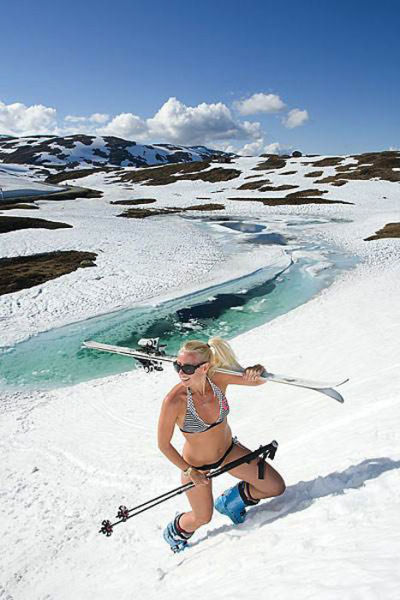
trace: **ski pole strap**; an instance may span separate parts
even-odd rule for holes
[[[244,463],[250,463],[254,458],[260,457],[258,461],[258,465],[259,471],[258,470],[259,479],[263,479],[264,475],[262,468],[262,477],[260,477],[260,460],[262,465],[263,465],[266,458],[274,459],[276,452],[278,448],[278,442],[274,440],[268,445],[261,446],[256,450],[249,453],[233,461],[232,461],[210,473],[207,477],[211,479],[220,475]]]

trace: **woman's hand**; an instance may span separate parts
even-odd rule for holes
[[[211,481],[207,478],[205,473],[196,469],[192,467],[189,472],[188,475],[184,474],[194,483],[195,486],[204,485],[208,485]]]
[[[243,377],[245,381],[250,382],[259,380],[262,373],[266,370],[264,366],[263,366],[259,364],[249,367],[247,367],[244,371]]]

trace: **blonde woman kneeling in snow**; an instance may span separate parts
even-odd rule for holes
[[[234,440],[228,422],[229,406],[225,394],[228,385],[258,386],[265,383],[259,375],[265,370],[261,364],[246,368],[243,375],[233,375],[216,372],[217,367],[235,369],[240,367],[229,344],[220,338],[211,338],[208,344],[197,340],[188,341],[180,350],[174,365],[180,380],[165,397],[161,410],[158,427],[158,446],[165,456],[182,471],[181,478],[182,484],[193,482],[195,487],[186,492],[192,510],[177,515],[164,531],[164,538],[175,552],[184,549],[189,539],[198,528],[211,520],[213,509],[212,482],[206,476],[209,471],[245,455],[251,451]],[[264,462],[264,479],[258,479],[257,458],[248,463],[241,464],[228,472],[241,481],[216,499],[214,506],[221,513],[227,516],[235,523],[244,522],[246,515],[246,507],[257,504],[262,499],[280,495],[285,491],[285,485],[281,475],[268,464]],[[170,444],[176,424],[180,429],[185,439],[182,455]]]

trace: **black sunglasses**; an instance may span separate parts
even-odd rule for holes
[[[179,373],[181,369],[185,374],[190,375],[194,374],[197,368],[209,361],[207,361],[203,362],[196,365],[188,364],[180,364],[176,361],[174,361],[173,364],[175,371]]]

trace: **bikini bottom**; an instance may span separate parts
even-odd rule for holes
[[[237,439],[233,438],[231,444],[227,450],[224,454],[219,460],[214,463],[200,466],[194,466],[195,470],[207,471],[218,468],[223,462],[227,456],[231,451],[236,442],[236,440]]]

